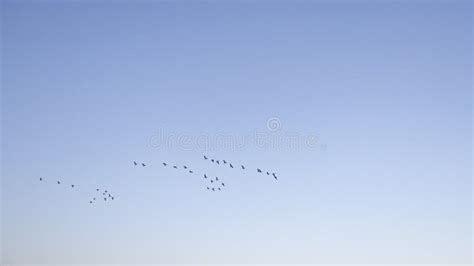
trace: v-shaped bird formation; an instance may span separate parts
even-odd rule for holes
[[[161,163],[163,167],[168,167],[174,170],[182,172],[184,174],[188,174],[197,176],[201,176],[202,181],[205,183],[205,188],[210,191],[221,191],[223,190],[225,186],[225,182],[223,182],[222,178],[217,177],[219,176],[212,177],[205,173],[201,173],[198,171],[196,171],[186,164],[182,165],[175,164],[171,164],[167,162],[163,162]],[[134,160],[134,164],[135,166],[135,162]]]
[[[215,192],[218,191],[222,191],[226,188],[226,184],[223,179],[218,176],[214,177],[204,172],[196,171],[186,164],[182,165],[178,164],[172,164],[168,162],[161,162],[162,167],[168,167],[177,171],[179,171],[185,174],[191,174],[199,176],[204,181],[204,185],[206,190]],[[235,164],[236,166],[231,162],[227,160],[210,158],[206,155],[203,155],[204,160],[209,161],[219,166],[225,167],[227,166],[232,169],[239,169],[243,171],[251,171],[243,164]],[[146,164],[142,162],[137,164],[137,161],[133,161],[133,165],[137,167],[141,166],[145,168]],[[272,172],[271,175],[275,180],[278,180],[276,173]],[[256,168],[256,173],[262,174],[263,172],[260,168]],[[266,175],[270,176],[270,172],[265,170]]]

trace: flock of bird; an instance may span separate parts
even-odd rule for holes
[[[202,174],[203,179],[207,182],[205,186],[207,190],[212,191],[221,191],[225,188],[225,184],[222,179],[216,176],[215,178],[209,176],[205,173]],[[209,162],[224,166],[226,165],[233,169],[235,169],[232,163],[225,160],[219,160],[210,158],[204,154],[203,156],[204,160],[211,161]],[[169,166],[177,170],[181,169],[185,171],[189,174],[195,174],[195,171],[190,169],[187,165],[180,166],[176,165],[171,165],[166,162],[162,162],[162,164],[165,168]],[[139,167],[139,166],[146,167],[146,164],[142,162],[138,163],[137,161],[133,161],[134,166]],[[277,176],[273,171],[270,175],[270,171],[265,171],[268,176],[272,175],[275,180],[279,180]],[[248,169],[242,164],[240,164],[240,169],[244,170]],[[264,173],[260,168],[256,168],[257,173]]]
[[[202,173],[202,180],[206,182],[204,187],[209,191],[221,191],[226,188],[226,184],[222,178],[217,177],[212,177],[206,173]],[[107,200],[114,200],[115,198],[108,190],[96,188],[95,191],[96,195],[89,199],[89,203],[92,204],[100,200],[101,201],[107,202]],[[220,166],[227,166],[233,169],[235,169],[233,164],[229,161],[210,158],[203,154],[204,161],[205,160]],[[162,162],[163,167],[171,167],[176,170],[180,169],[185,171],[189,174],[197,174],[196,172],[186,165],[179,166],[177,165],[171,165],[166,162]],[[256,168],[256,172],[260,174],[266,173],[266,175],[271,176],[276,180],[278,180],[277,176],[274,172],[264,171],[259,168]],[[132,161],[135,167],[145,167],[148,165],[143,162]],[[247,170],[247,168],[242,164],[240,164],[240,170]],[[72,189],[76,188],[75,184],[67,185]],[[60,180],[56,180],[57,186],[62,184]],[[40,177],[39,180],[41,182],[45,182],[44,178]]]
[[[215,163],[218,165],[221,165],[220,162],[222,161],[223,165],[227,165],[231,168],[234,168],[234,165],[231,163],[225,160],[220,160],[212,159],[211,157],[211,159],[205,155],[203,155],[203,157],[205,160],[209,160],[210,162]],[[273,173],[271,174],[275,180],[278,180],[278,178],[275,173]],[[240,166],[242,170],[245,170],[246,168],[242,163]],[[259,168],[257,168],[257,173],[263,173],[263,171]],[[270,172],[266,171],[266,174],[270,176]]]
[[[217,176],[212,178],[206,174],[202,174],[202,179],[209,183],[206,184],[206,189],[210,191],[221,191],[225,188],[225,184],[222,179]],[[162,163],[163,167],[170,167],[177,170],[181,170],[180,169],[184,171],[188,174],[198,174],[188,166],[186,165],[181,166],[175,165],[171,165],[165,162],[164,162]],[[135,161],[133,161],[133,165],[138,167],[140,165],[145,168],[146,164],[144,163],[140,163],[140,164]]]
[[[89,203],[92,204],[98,200],[100,197],[104,201],[106,202],[108,199],[113,200],[116,198],[107,190],[105,189],[102,190],[98,188],[96,188],[96,193],[100,193],[96,196],[92,196],[94,197],[90,198]],[[75,184],[71,184],[67,186],[71,188],[71,189],[75,189],[76,187],[76,185]],[[39,180],[41,182],[46,182],[46,180],[44,178],[40,177]],[[58,185],[62,185],[61,181],[60,180],[56,180],[56,184]],[[101,192],[102,194],[102,196],[98,196],[100,195]]]

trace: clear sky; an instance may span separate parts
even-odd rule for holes
[[[222,3],[211,2],[102,1],[42,2],[2,2],[2,125],[2,259],[4,263],[411,263],[470,263],[472,250],[472,1],[393,1],[382,3],[374,1],[300,2],[241,1]],[[264,145],[251,141],[231,149],[215,140],[228,135],[235,141],[254,135],[263,136],[264,143],[297,135],[298,139],[315,136],[316,143],[294,146]],[[223,192],[207,192],[201,173],[220,176],[228,184]],[[225,168],[203,161],[202,154],[249,166],[247,170]],[[117,198],[112,202],[88,203],[96,187],[109,189]],[[194,175],[160,166],[162,161],[193,167]],[[255,171],[256,166],[278,173],[279,181]],[[148,167],[133,167],[132,160],[144,161]],[[277,125],[276,132],[268,122],[270,117]],[[213,147],[198,145],[203,138]],[[165,146],[160,136],[172,138]],[[59,179],[64,183],[60,186],[53,183]],[[76,184],[75,190],[66,186]]]

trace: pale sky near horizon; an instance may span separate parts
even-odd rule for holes
[[[472,260],[472,1],[406,1],[304,2],[194,2],[124,1],[22,2],[2,1],[1,18],[2,27],[1,106],[2,120],[1,252],[3,264],[272,263],[408,263],[470,264]],[[218,193],[208,192],[201,176],[203,172],[226,181],[226,189]],[[117,196],[113,202],[88,204],[97,187],[106,188]],[[248,166],[246,170],[217,166],[202,159],[202,154]],[[239,145],[245,136],[251,139],[237,149],[216,143],[216,139],[229,138]],[[161,166],[162,162],[192,167],[195,175]],[[255,172],[257,167],[277,173],[280,180]],[[296,138],[303,143],[282,147],[281,141]],[[278,124],[277,131],[270,131],[267,122],[273,117]],[[132,161],[146,162],[147,167],[134,167]],[[314,135],[316,146],[305,141]],[[203,138],[212,148],[201,146]],[[166,144],[158,136],[170,139]]]

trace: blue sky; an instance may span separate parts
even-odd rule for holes
[[[245,3],[183,2],[179,3],[144,1],[138,3],[109,1],[60,3],[52,1],[40,3],[7,1],[2,3],[2,252],[3,263],[421,263],[471,263],[472,244],[472,5],[469,1],[445,2],[361,1],[355,2]],[[303,139],[316,135],[317,146],[257,147],[253,141],[241,148],[230,149],[217,145],[210,151],[195,143],[201,135],[212,143],[219,136],[233,136],[234,140],[262,133],[265,139],[295,136]],[[221,176],[228,185],[221,194],[207,192],[201,177],[162,167],[160,162],[191,166],[198,173]],[[202,159],[202,154],[248,165],[248,172],[215,166]],[[113,203],[88,204],[95,187],[108,188],[117,198]],[[183,141],[191,139],[190,145],[152,145],[158,133]],[[255,167],[274,170],[280,176],[279,182],[256,173]],[[277,132],[267,130],[268,118],[277,118],[281,126]],[[57,179],[78,185],[75,190],[52,184]],[[133,168],[132,160],[147,162],[147,168]]]

